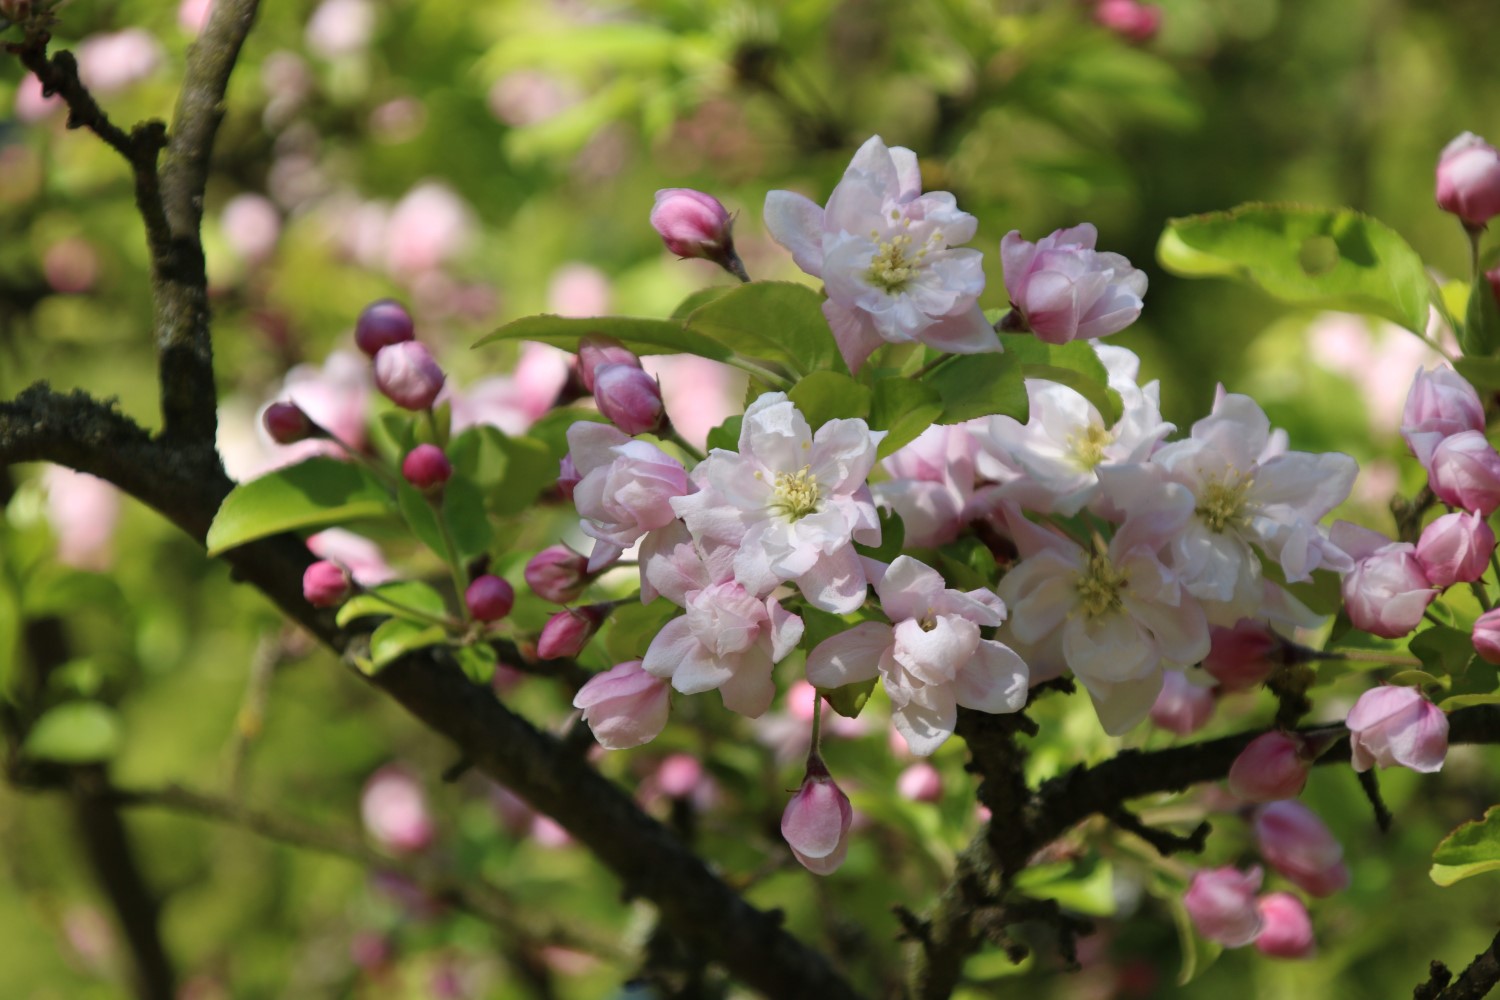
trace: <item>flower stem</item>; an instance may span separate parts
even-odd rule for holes
[[[932,373],[956,359],[960,355],[952,354],[944,354],[925,364],[914,373],[913,377],[919,379],[923,378]]]
[[[695,461],[702,462],[706,457],[705,453],[684,439],[674,426],[669,425],[663,433],[664,437],[683,451]]]
[[[790,380],[764,367],[744,358],[735,355],[723,360],[725,363],[744,371],[765,383],[773,389],[783,391],[788,389],[793,385]]]
[[[393,600],[374,590],[361,590],[362,593],[400,612],[403,616],[443,627],[451,630],[456,624],[451,616],[444,617],[436,616]]]
[[[1414,657],[1395,655],[1376,650],[1345,650],[1341,651],[1325,651],[1319,652],[1316,658],[1322,660],[1340,660],[1383,663],[1393,665],[1417,667],[1422,666],[1422,662]]]
[[[822,723],[821,724],[824,701],[822,693],[815,689],[815,697],[810,744],[809,760],[819,755]]]

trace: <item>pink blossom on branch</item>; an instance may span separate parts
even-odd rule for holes
[[[669,707],[669,689],[667,683],[645,672],[639,660],[622,663],[592,678],[578,691],[572,704],[583,711],[583,716],[601,745],[607,749],[625,749],[643,744],[655,738],[666,725]]]
[[[652,444],[634,440],[610,425],[580,421],[568,428],[569,456],[580,478],[573,490],[573,500],[583,521],[582,530],[596,541],[588,563],[590,573],[612,562],[649,531],[664,527],[676,519],[673,501],[690,493],[693,489],[681,464]]]
[[[1194,874],[1182,901],[1196,930],[1205,938],[1231,948],[1244,946],[1252,942],[1262,930],[1263,922],[1255,897],[1263,880],[1263,870],[1257,866],[1244,873],[1232,867],[1200,870]]]
[[[1429,773],[1441,770],[1448,747],[1448,720],[1446,714],[1413,687],[1381,686],[1364,693],[1349,712],[1345,723],[1350,732],[1353,769],[1364,772],[1377,764],[1381,767],[1403,766],[1419,772]]]
[[[1141,313],[1148,278],[1120,254],[1096,251],[1097,229],[1086,223],[1069,229],[1059,230],[1033,244],[1022,239],[1018,230],[1005,235],[1000,246],[1006,290],[1021,326],[1048,343],[1059,344],[1081,339],[1094,339],[1116,333],[1133,323]]]
[[[1474,133],[1464,132],[1449,143],[1442,151],[1436,169],[1436,199],[1439,207],[1459,217],[1469,227],[1482,227],[1500,212],[1500,152]]]
[[[1396,543],[1380,534],[1345,521],[1335,522],[1330,534],[1331,541],[1355,560],[1354,568],[1343,577],[1341,588],[1346,611],[1356,628],[1384,638],[1401,638],[1415,629],[1436,593],[1416,556],[1416,547],[1409,543]]]
[[[847,797],[829,775],[820,758],[814,757],[809,760],[807,773],[800,789],[787,805],[781,821],[782,833],[797,860],[811,872],[821,875],[831,874],[842,864],[847,852],[848,833],[853,819],[853,811]]]
[[[1296,801],[1286,800],[1264,805],[1256,811],[1253,825],[1258,848],[1265,859],[1276,871],[1312,895],[1319,897],[1328,896],[1347,887],[1350,875],[1344,863],[1342,846],[1318,816],[1309,808]]]
[[[1485,426],[1484,409],[1476,391],[1463,376],[1446,365],[1429,371],[1418,368],[1407,395],[1401,419],[1400,432],[1414,456],[1426,467],[1430,467],[1431,456],[1439,443],[1446,438],[1464,431],[1483,431]]]

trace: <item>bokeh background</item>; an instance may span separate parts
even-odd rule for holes
[[[1154,248],[1166,219],[1254,200],[1353,205],[1398,229],[1440,276],[1466,277],[1467,242],[1433,203],[1433,163],[1444,144],[1464,129],[1500,139],[1499,7],[1484,0],[1160,0],[1160,29],[1145,39],[1106,30],[1089,2],[949,0],[544,0],[304,0],[265,6],[233,80],[206,210],[224,456],[237,477],[287,459],[257,434],[256,410],[277,395],[304,393],[380,445],[363,359],[346,357],[357,312],[382,295],[407,301],[476,418],[520,434],[545,411],[561,361],[545,351],[469,347],[498,324],[531,313],[666,315],[692,290],[729,279],[705,263],[673,260],[645,222],[657,187],[707,189],[738,213],[738,247],[754,277],[802,277],[766,235],[758,211],[767,189],[792,188],[823,202],[857,146],[872,133],[920,154],[927,189],[950,190],[979,221],[990,281],[982,306],[1005,306],[996,244],[1012,228],[1031,239],[1084,220],[1151,277],[1143,320],[1113,341],[1137,351],[1179,427],[1205,414],[1217,383],[1256,395],[1298,449],[1350,451],[1365,467],[1346,515],[1388,529],[1391,492],[1418,485],[1394,431],[1413,369],[1436,358],[1411,334],[1359,317],[1291,312],[1241,285],[1175,279],[1155,265]],[[110,772],[125,787],[183,783],[379,842],[379,822],[361,824],[361,796],[373,774],[402,776],[425,796],[426,856],[506,888],[539,923],[565,922],[610,945],[597,954],[499,941],[491,927],[349,863],[206,822],[144,809],[127,814],[188,998],[652,996],[622,992],[653,923],[567,836],[473,775],[442,782],[451,751],[281,625],[274,611],[154,516],[88,481],[35,467],[12,469],[0,533],[0,677],[9,698],[94,700],[111,708]],[[1182,950],[1169,901],[1182,875],[1088,827],[1069,837],[1039,891],[1100,919],[1079,973],[1065,977],[1047,940],[1018,968],[997,950],[973,958],[967,996],[1296,998],[1408,996],[1432,957],[1462,965],[1492,937],[1500,906],[1485,878],[1440,890],[1426,878],[1432,845],[1496,799],[1495,751],[1455,750],[1440,777],[1384,776],[1396,829],[1381,836],[1351,774],[1317,773],[1305,798],[1344,840],[1353,886],[1314,907],[1320,954],[1297,964],[1227,952],[1181,987]],[[788,859],[775,824],[798,777],[796,704],[752,725],[701,699],[679,700],[677,720],[659,743],[600,764],[681,823],[726,875],[831,953],[875,996],[900,974],[893,904],[922,910],[978,822],[958,740],[939,752],[937,803],[893,792],[911,762],[887,744],[879,703],[827,753],[866,822],[838,875],[819,881]],[[146,251],[124,166],[0,56],[0,397],[41,378],[110,397],[148,424],[155,406]],[[85,999],[124,996],[124,947],[82,859],[67,798],[0,788],[0,997]],[[76,50],[86,79],[117,123],[169,115],[186,52],[207,13],[205,0],[76,0],[63,5],[56,43]],[[706,363],[665,361],[660,369],[673,417],[695,438],[739,407],[742,384]],[[1056,698],[1040,707],[1034,778],[1114,752],[1087,708]],[[1163,819],[1215,821],[1209,861],[1252,859],[1245,822],[1211,788],[1145,810]],[[61,619],[67,652],[41,691],[28,689],[23,621]],[[545,725],[565,720],[567,697],[551,681],[504,676],[504,697]],[[516,518],[510,572],[570,527],[565,511]],[[1268,722],[1269,695],[1227,699],[1206,736]],[[1364,683],[1329,675],[1318,716],[1338,718]],[[395,543],[378,557],[409,573],[434,569]],[[1164,747],[1175,738],[1143,727],[1123,743]]]

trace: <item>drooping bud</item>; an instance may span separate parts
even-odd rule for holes
[[[940,800],[943,792],[943,783],[941,775],[933,765],[926,761],[918,761],[905,769],[898,778],[897,789],[901,796],[915,802],[934,803]]]
[[[552,616],[543,628],[537,642],[537,657],[546,660],[576,656],[587,644],[604,621],[610,606],[597,604],[562,611]]]
[[[1454,139],[1442,151],[1436,169],[1436,201],[1442,209],[1456,215],[1469,227],[1482,227],[1500,212],[1500,153],[1477,135],[1466,131]]]
[[[1261,931],[1263,923],[1255,898],[1263,880],[1263,870],[1257,866],[1245,873],[1229,866],[1200,870],[1194,874],[1183,899],[1184,905],[1195,928],[1205,938],[1231,948],[1248,945]]]
[[[425,443],[418,445],[409,452],[402,463],[402,472],[405,479],[416,488],[425,492],[440,489],[452,477],[453,467],[441,448],[434,445]]]
[[[673,188],[657,190],[649,221],[670,251],[681,258],[701,258],[713,261],[745,281],[744,269],[735,251],[732,236],[733,218],[719,201],[711,195],[691,189]]]
[[[829,875],[842,864],[847,852],[847,837],[853,818],[852,808],[847,797],[833,780],[820,759],[815,756],[809,759],[807,771],[800,789],[787,805],[781,821],[782,833],[797,860],[811,872],[821,875]]]
[[[1193,683],[1182,671],[1170,670],[1164,673],[1162,688],[1149,713],[1152,724],[1173,733],[1185,736],[1197,731],[1207,724],[1213,713],[1215,705],[1214,693],[1210,688]]]
[[[327,560],[320,560],[310,565],[304,573],[303,582],[303,591],[305,599],[312,605],[320,608],[335,607],[342,604],[352,593],[353,586],[352,581],[347,571],[337,563]]]
[[[1500,608],[1483,613],[1475,622],[1473,633],[1473,644],[1479,656],[1487,662],[1500,665]]]
[[[577,599],[587,587],[590,577],[587,571],[587,557],[560,543],[544,549],[529,560],[524,571],[525,582],[537,596],[556,604],[567,604]]]
[[[1313,763],[1307,741],[1295,733],[1272,731],[1255,738],[1236,758],[1228,772],[1228,785],[1231,792],[1243,801],[1259,803],[1296,798],[1304,788]]]
[[[366,783],[361,798],[361,815],[365,826],[372,838],[386,848],[402,853],[421,851],[432,843],[436,830],[428,810],[422,787],[414,775],[402,767],[392,765],[381,768]]]
[[[632,436],[643,433],[654,433],[661,430],[665,422],[665,410],[659,383],[640,368],[619,364],[604,364],[595,369],[594,396],[600,412],[625,433]]]
[[[592,678],[578,691],[573,703],[583,714],[600,745],[608,749],[625,749],[643,744],[655,738],[666,725],[669,706],[669,683],[643,671],[639,659],[620,664]]]
[[[374,373],[377,388],[400,407],[414,411],[428,410],[439,395],[445,380],[445,375],[425,346],[415,341],[405,341],[381,348],[375,356]]]
[[[284,445],[290,445],[318,435],[319,429],[301,408],[294,403],[286,402],[278,402],[268,405],[262,416],[263,425],[274,442]]]
[[[415,335],[412,317],[403,305],[395,300],[383,299],[370,304],[360,314],[356,323],[355,338],[358,348],[369,357],[374,358],[382,348],[398,343],[412,341]]]
[[[1478,581],[1487,568],[1490,556],[1496,548],[1496,537],[1485,519],[1476,513],[1453,512],[1437,518],[1423,530],[1416,547],[1416,557],[1432,585],[1443,589],[1461,582]]]
[[[1324,897],[1346,888],[1349,882],[1349,871],[1342,861],[1343,847],[1317,815],[1299,802],[1290,800],[1271,803],[1258,808],[1253,824],[1257,845],[1263,857],[1276,871],[1313,896]]]
[[[1429,468],[1429,483],[1435,495],[1445,503],[1463,510],[1477,512],[1487,518],[1500,506],[1500,454],[1490,445],[1483,431],[1464,431],[1443,439],[1433,451]]]
[[[641,368],[640,360],[634,353],[612,338],[600,336],[589,336],[581,339],[578,351],[578,376],[587,391],[592,394],[595,390],[595,370],[602,366],[612,364],[628,365],[637,369]]]
[[[1257,950],[1268,957],[1291,959],[1310,958],[1316,950],[1311,922],[1306,908],[1296,896],[1286,892],[1273,892],[1262,897],[1256,902],[1264,925],[1254,943]]]
[[[515,595],[513,587],[504,579],[491,574],[478,576],[466,589],[464,599],[470,614],[478,621],[487,623],[497,621],[507,616],[514,605]]]
[[[1399,765],[1423,773],[1435,772],[1441,769],[1448,747],[1448,720],[1446,714],[1413,687],[1381,686],[1365,692],[1349,712],[1345,723],[1350,732],[1353,769],[1364,772],[1377,764],[1382,768]]]
[[[1262,684],[1278,667],[1276,656],[1282,645],[1282,641],[1265,622],[1248,618],[1239,620],[1232,628],[1210,627],[1211,649],[1203,664],[1204,670],[1217,680],[1224,690],[1230,692],[1250,690]]]

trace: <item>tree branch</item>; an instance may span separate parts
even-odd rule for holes
[[[1413,994],[1415,1000],[1483,1000],[1500,982],[1500,935],[1497,935],[1487,948],[1476,956],[1455,982],[1450,983],[1453,975],[1441,961],[1431,962],[1431,975],[1427,982],[1418,985]]]

